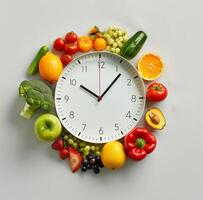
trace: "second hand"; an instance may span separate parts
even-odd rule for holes
[[[101,54],[99,54],[99,62],[98,60],[99,64],[99,95],[98,102],[101,101],[102,97],[101,99],[101,72],[100,68],[101,70],[100,65],[100,60]]]

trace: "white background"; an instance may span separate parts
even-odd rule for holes
[[[47,199],[51,200],[58,199],[116,199],[163,200],[180,199],[189,200],[194,199],[198,200],[203,199],[203,133],[201,124],[202,118],[203,58],[203,4],[201,0],[170,0],[166,1],[160,0],[149,1],[143,0],[127,0],[123,1],[113,0],[104,0],[100,1],[92,0],[71,1],[65,0],[61,1],[39,0],[32,1],[24,0],[18,1],[0,0],[0,66],[1,74],[0,83],[1,87],[0,110],[0,123],[1,127],[0,136],[0,191],[1,199],[7,200],[16,199],[26,200]],[[51,44],[55,37],[62,35],[68,31],[73,30],[83,35],[93,24],[103,27],[114,24],[126,28],[132,33],[142,29],[148,34],[148,41],[138,56],[151,50],[161,55],[165,63],[165,71],[161,79],[167,86],[169,90],[168,100],[159,104],[167,117],[167,127],[161,134],[157,133],[158,145],[155,151],[142,162],[136,163],[129,161],[123,169],[112,172],[105,170],[98,176],[91,174],[72,174],[65,162],[59,160],[56,153],[50,149],[49,144],[42,144],[36,140],[32,130],[33,120],[27,121],[19,117],[19,113],[23,105],[23,100],[18,97],[18,86],[21,81],[27,78],[26,73],[27,67],[39,47],[45,44]]]

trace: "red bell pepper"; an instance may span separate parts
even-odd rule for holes
[[[133,160],[141,160],[143,159],[150,153],[155,149],[156,145],[156,140],[155,136],[150,133],[146,128],[134,128],[129,134],[125,136],[124,141],[125,150],[126,150],[128,157],[132,159]]]

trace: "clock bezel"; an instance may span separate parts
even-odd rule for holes
[[[83,54],[77,57],[68,64],[70,65],[75,62],[77,62],[81,58],[87,56],[89,56],[101,53],[102,54],[107,54],[111,56],[114,56],[123,60],[129,64],[136,72],[140,82],[141,82],[143,93],[143,106],[141,112],[137,121],[136,125],[133,126],[132,129],[129,130],[129,132],[134,128],[135,128],[140,121],[144,113],[144,112],[146,105],[146,91],[143,79],[142,79],[134,65],[128,60],[120,55],[105,51],[94,51],[96,52],[91,52]],[[91,141],[86,138],[82,138],[78,136],[80,135],[74,134],[71,130],[67,130],[66,125],[65,127],[64,123],[62,119],[60,119],[59,111],[57,110],[57,106],[56,106],[56,110],[57,116],[58,116],[61,123],[66,130],[73,135],[79,139],[90,143],[101,144],[121,139],[126,135],[129,133],[125,133],[120,137],[106,141],[104,140],[100,141],[100,140]],[[57,82],[55,90],[55,98],[54,96],[55,101],[55,105],[58,105],[57,104],[57,94],[56,96],[58,84],[62,78],[64,73],[64,69],[60,76]],[[65,66],[68,67],[68,66],[69,65]]]

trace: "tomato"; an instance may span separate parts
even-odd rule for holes
[[[75,44],[65,44],[65,49],[64,50],[66,54],[75,54],[78,50],[77,44],[73,43]]]
[[[59,51],[63,51],[65,46],[65,41],[61,38],[57,38],[54,42],[53,46],[55,50]]]
[[[103,38],[96,38],[94,41],[93,46],[96,51],[100,51],[106,49],[107,43],[105,39]]]
[[[77,41],[78,37],[76,33],[72,31],[72,32],[67,33],[65,37],[65,39],[67,42],[68,43],[75,43]]]
[[[164,100],[167,96],[168,92],[166,87],[161,83],[153,83],[149,85],[147,89],[146,96],[148,100],[153,101],[160,101]]]
[[[73,56],[70,54],[62,54],[60,58],[61,61],[64,66],[68,65],[73,59]]]
[[[78,49],[82,52],[87,52],[91,50],[93,45],[93,43],[91,37],[87,36],[81,36],[78,40]]]

